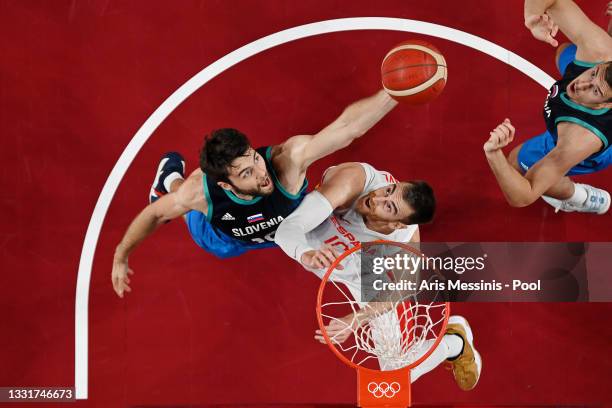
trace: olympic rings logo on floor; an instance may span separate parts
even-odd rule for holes
[[[376,398],[382,398],[383,396],[387,398],[391,398],[395,396],[399,392],[401,388],[399,382],[386,383],[388,382],[381,382],[379,385],[375,382],[369,382],[367,390]]]

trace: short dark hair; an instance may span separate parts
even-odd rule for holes
[[[609,87],[612,89],[612,61],[608,61],[605,63],[606,69],[605,79]],[[609,98],[608,98],[607,102],[612,102],[612,97],[611,97]]]
[[[404,201],[411,206],[414,211],[415,212],[402,221],[406,224],[422,224],[430,222],[433,218],[436,206],[436,202],[433,190],[430,185],[423,181],[416,180],[414,181],[409,181],[407,186],[404,187],[403,196]]]
[[[222,128],[224,129],[213,130],[210,134],[205,136],[204,145],[200,153],[200,168],[206,175],[217,181],[229,182],[229,172],[232,162],[237,158],[245,155],[250,147],[250,143],[246,135],[235,129],[231,128]]]

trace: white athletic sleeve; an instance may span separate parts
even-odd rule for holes
[[[299,262],[304,252],[316,249],[310,247],[307,240],[306,234],[314,229],[322,223],[332,214],[333,210],[332,205],[322,194],[317,191],[313,191],[307,195],[295,211],[282,221],[275,234],[275,241],[287,255]]]

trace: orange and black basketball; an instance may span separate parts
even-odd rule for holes
[[[423,40],[410,40],[399,44],[389,51],[383,60],[381,68],[382,83],[385,90],[395,99],[400,102],[416,105],[428,103],[434,99],[441,93],[445,86],[447,78],[447,68],[445,58],[436,47]]]

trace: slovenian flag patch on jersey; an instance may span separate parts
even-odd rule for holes
[[[257,214],[253,215],[252,215],[246,218],[249,223],[259,222],[258,221],[264,220],[262,213]]]

